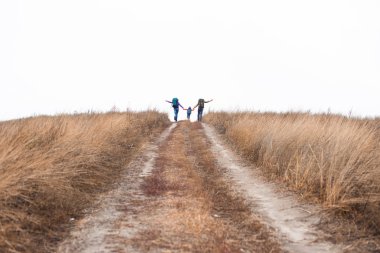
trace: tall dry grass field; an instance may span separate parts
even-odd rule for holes
[[[355,211],[364,220],[369,221],[369,226],[379,233],[380,225],[380,120],[357,119],[334,115],[313,115],[306,113],[287,113],[283,114],[242,112],[232,113],[216,112],[207,114],[204,121],[212,125],[230,141],[236,149],[262,170],[264,174],[273,179],[284,181],[303,195],[317,197],[326,207],[339,209],[348,212]]]
[[[55,244],[67,229],[70,219],[79,217],[83,212],[95,199],[96,195],[110,188],[113,182],[118,179],[126,163],[137,153],[144,143],[164,129],[169,123],[167,115],[152,111],[137,113],[130,112],[122,113],[66,115],[52,117],[40,117],[4,122],[0,122],[0,252],[51,252]]]

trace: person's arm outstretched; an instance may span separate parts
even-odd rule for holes
[[[164,100],[167,102],[171,104],[172,104],[172,102],[167,100]]]
[[[181,108],[185,110],[183,106],[179,103],[178,104]]]
[[[205,103],[208,103],[214,100],[212,99],[208,101],[203,102]]]

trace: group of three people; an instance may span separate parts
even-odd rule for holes
[[[166,102],[171,103],[174,110],[174,119],[177,123],[179,108],[180,106],[183,110],[187,110],[187,119],[190,120],[190,116],[192,111],[194,111],[198,106],[198,111],[197,120],[200,121],[202,120],[204,105],[206,103],[213,101],[213,99],[206,101],[204,99],[200,98],[198,101],[197,106],[196,104],[193,108],[189,107],[186,109],[180,104],[178,98],[173,98],[172,101],[166,100]]]

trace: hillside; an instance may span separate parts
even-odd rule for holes
[[[166,115],[153,111],[137,113],[132,112],[120,113],[66,115],[51,117],[36,117],[5,122],[0,122],[0,221],[1,225],[0,234],[0,246],[1,252],[51,252],[51,248],[67,232],[71,222],[82,216],[83,211],[94,203],[96,196],[112,187],[118,181],[120,174],[124,167],[141,149],[147,142],[168,126],[169,122]]]
[[[206,114],[204,123],[185,121],[171,123],[166,114],[148,111],[118,113],[45,116],[9,121],[0,123],[0,252],[186,252],[378,252],[380,248],[379,228],[380,224],[380,122],[375,119],[360,119],[327,114],[291,113],[217,112]]]

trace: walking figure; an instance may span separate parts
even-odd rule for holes
[[[179,105],[182,109],[184,109],[182,105],[179,102],[178,98],[173,98],[172,101],[165,100],[167,101],[165,102],[171,103],[174,110],[174,119],[177,123],[179,109]]]
[[[190,120],[191,112],[192,112],[192,108],[190,107],[188,107],[187,112],[187,119]]]
[[[197,106],[198,108],[198,112],[197,119],[198,121],[202,121],[203,111],[205,102],[206,103],[208,103],[214,100],[212,99],[208,101],[203,100],[205,99],[200,98],[198,101],[197,105],[193,107],[193,111]]]

